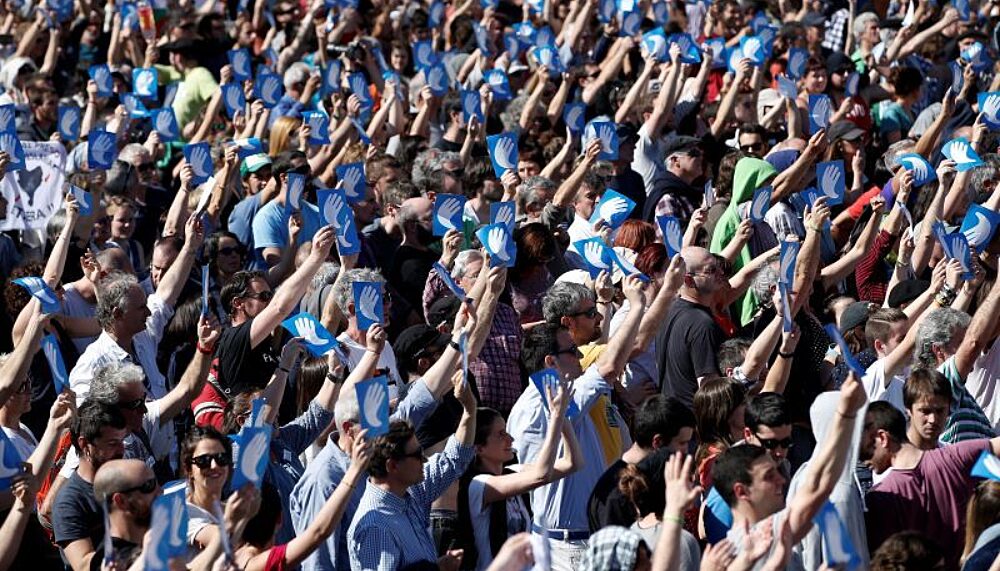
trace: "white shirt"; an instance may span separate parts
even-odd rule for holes
[[[889,382],[887,387],[885,380],[885,358],[880,358],[868,368],[862,380],[863,385],[870,401],[886,401],[905,414],[905,408],[903,398],[903,386],[905,381],[906,369],[903,370],[903,375],[895,375]]]
[[[92,304],[87,300],[76,290],[72,284],[67,284],[64,289],[64,293],[62,303],[62,310],[63,314],[70,317],[87,318],[91,318],[95,317],[96,309],[96,304]],[[85,337],[75,337],[71,339],[79,354],[85,352],[88,346],[92,344],[97,338],[96,336],[89,336]]]
[[[480,474],[471,480],[468,488],[470,517],[474,530],[475,543],[478,554],[476,570],[481,571],[486,569],[492,561],[492,550],[490,540],[490,520],[492,505],[483,503],[487,481],[494,476],[487,474]],[[513,535],[522,531],[528,531],[530,527],[531,517],[523,502],[521,495],[517,494],[505,500],[507,515],[507,525],[508,535]]]
[[[980,406],[995,430],[1000,430],[1000,398],[996,395],[1000,389],[1000,347],[995,340],[993,345],[978,357],[971,373],[967,376],[965,387]]]
[[[148,297],[147,306],[151,313],[146,322],[146,329],[133,337],[132,344],[134,356],[117,344],[106,331],[102,332],[94,342],[87,347],[70,373],[70,387],[77,396],[77,405],[81,404],[89,392],[90,384],[97,369],[111,363],[131,363],[141,366],[146,376],[145,383],[148,399],[161,399],[167,392],[165,376],[159,371],[156,361],[157,349],[165,328],[174,312],[172,306],[166,304],[157,294]]]
[[[399,398],[399,388],[402,383],[398,371],[397,362],[391,345],[386,343],[377,363],[377,369],[387,369],[387,378],[390,402]],[[356,368],[366,351],[365,347],[355,342],[345,331],[336,338],[344,348],[348,358],[347,368],[350,372]]]
[[[12,443],[22,461],[27,461],[30,456],[38,445],[37,440],[32,433],[29,428],[20,422],[18,430],[0,426],[5,435]]]

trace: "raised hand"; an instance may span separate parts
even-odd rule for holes
[[[216,343],[221,335],[222,328],[219,321],[215,315],[202,315],[199,319],[197,332],[198,340],[198,344],[208,350],[214,349]]]
[[[386,338],[386,333],[382,326],[377,323],[374,323],[369,326],[366,336],[366,350],[376,354],[381,354],[385,344]]]

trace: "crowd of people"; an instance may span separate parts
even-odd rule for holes
[[[13,570],[606,570],[1000,570],[1000,136],[1000,3],[982,0],[411,0],[119,0],[25,0],[0,4],[0,273],[4,278],[0,374],[0,571]]]

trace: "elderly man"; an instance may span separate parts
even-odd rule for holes
[[[139,365],[145,374],[144,383],[148,397],[157,399],[167,394],[165,377],[159,370],[156,362],[157,348],[166,326],[173,314],[173,307],[190,273],[194,258],[204,239],[204,231],[197,219],[191,216],[186,225],[186,239],[178,259],[160,281],[158,291],[148,298],[134,276],[120,272],[115,272],[103,279],[99,286],[96,315],[103,332],[83,353],[70,373],[70,385],[80,403],[86,396],[95,371],[101,366],[114,362],[126,362]]]
[[[320,85],[321,79],[319,75],[312,76],[308,65],[302,62],[295,62],[283,73],[284,94],[275,106],[269,117],[268,128],[270,128],[278,117],[286,116],[298,119],[302,117],[302,112],[312,108],[311,100]]]
[[[418,314],[421,312],[421,297],[424,285],[434,263],[439,256],[428,247],[438,239],[433,235],[433,202],[424,197],[406,199],[399,208],[398,221],[402,229],[402,242],[396,252],[386,276],[389,282],[403,297]]]
[[[661,390],[665,395],[675,397],[693,410],[693,397],[702,380],[707,377],[719,375],[716,353],[725,338],[724,332],[714,320],[711,308],[717,291],[724,286],[725,273],[718,260],[702,247],[685,247],[681,252],[686,265],[686,272],[679,297],[672,305],[656,340],[656,361],[661,377],[660,384]]]

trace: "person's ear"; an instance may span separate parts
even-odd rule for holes
[[[564,316],[560,318],[560,323],[563,327],[570,328],[572,322],[572,318],[568,316]]]
[[[664,440],[660,434],[655,434],[651,440],[651,445],[654,450],[658,450],[664,446]]]
[[[743,430],[743,434],[744,440],[749,441],[753,437],[753,433],[748,427],[744,427]]]
[[[557,362],[555,357],[551,355],[547,355],[544,359],[544,363],[546,368],[557,368]]]
[[[740,482],[738,482],[733,485],[733,489],[734,497],[738,500],[750,500],[750,493],[749,486]]]

